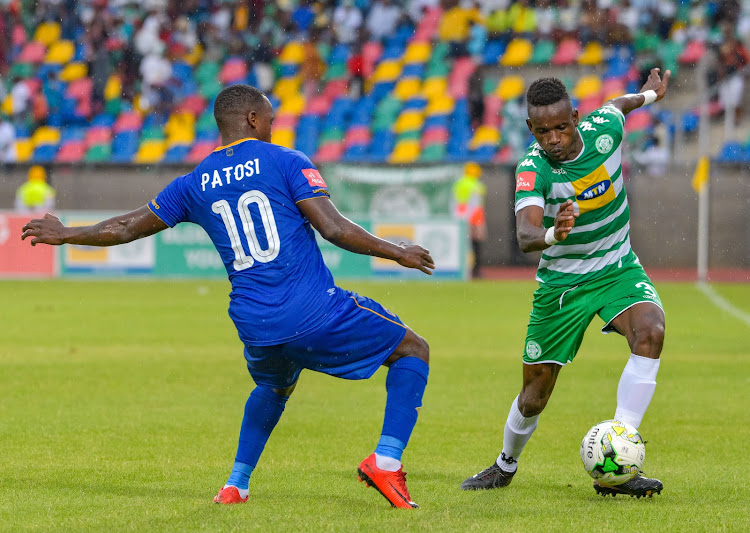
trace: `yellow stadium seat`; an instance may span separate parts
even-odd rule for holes
[[[167,137],[167,142],[168,146],[181,145],[188,145],[193,143],[195,139],[195,118],[191,113],[185,112],[171,114],[164,128],[164,132]]]
[[[424,116],[421,110],[406,110],[399,115],[395,123],[393,128],[396,133],[400,133],[408,131],[413,131],[421,129],[424,123]]]
[[[272,143],[286,147],[294,150],[295,138],[295,134],[294,130],[288,129],[279,129],[272,132]]]
[[[477,129],[470,143],[470,149],[475,149],[484,146],[492,145],[497,146],[500,141],[500,132],[496,127],[484,125],[477,128]]]
[[[450,114],[454,108],[454,100],[448,95],[443,93],[443,95],[435,97],[429,100],[425,113],[428,116]]]
[[[120,77],[115,74],[111,74],[105,86],[104,96],[107,101],[116,99],[122,97],[122,85]]]
[[[68,63],[59,74],[59,79],[65,82],[69,82],[86,77],[88,73],[88,69],[86,63],[74,62],[72,63]]]
[[[516,38],[509,43],[500,61],[500,65],[511,67],[517,67],[525,65],[531,59],[533,52],[533,45],[528,39]]]
[[[523,78],[517,75],[512,76],[507,76],[500,81],[496,90],[496,95],[505,101],[514,99],[519,97],[524,93],[525,85]]]
[[[447,79],[444,77],[431,77],[425,81],[422,87],[422,96],[428,100],[438,96],[441,96],[447,94]]]
[[[389,158],[389,162],[394,163],[413,163],[419,158],[420,152],[420,145],[419,140],[409,139],[398,142]]]
[[[190,52],[183,57],[183,61],[189,65],[194,66],[202,59],[203,55],[203,46],[199,43],[197,43]]]
[[[25,162],[29,161],[32,157],[34,148],[32,141],[29,139],[19,139],[15,141],[16,154],[16,158],[17,162]]]
[[[33,40],[41,43],[47,46],[49,46],[60,38],[61,34],[61,27],[59,23],[50,21],[51,22],[43,22],[36,28]]]
[[[147,164],[160,162],[163,158],[166,152],[167,146],[165,140],[148,140],[141,143],[134,160],[135,163]]]
[[[398,81],[394,90],[394,96],[401,100],[407,100],[417,96],[420,91],[421,85],[421,81],[417,78],[405,78]]]
[[[282,78],[277,81],[273,90],[273,94],[280,100],[284,100],[289,97],[296,96],[299,92],[301,82],[299,77],[289,77],[285,78]]]
[[[305,57],[304,47],[300,42],[292,41],[287,44],[283,49],[279,57],[279,62],[283,64],[301,64]]]
[[[579,57],[577,62],[581,65],[600,65],[603,60],[603,51],[602,46],[597,42],[593,41],[588,43]]]
[[[43,126],[36,129],[31,137],[31,141],[34,147],[45,145],[52,145],[59,144],[61,136],[60,130],[54,127],[47,126]]]
[[[431,47],[429,43],[425,42],[413,42],[407,46],[403,59],[405,64],[419,64],[427,62],[431,54]]]
[[[306,102],[305,97],[301,94],[296,94],[282,99],[277,112],[281,113],[298,116],[302,114],[305,109]]]
[[[390,60],[386,60],[379,63],[372,75],[370,79],[373,83],[395,81],[400,76],[402,68],[400,61]]]
[[[598,95],[602,89],[602,83],[600,78],[595,75],[590,75],[588,76],[584,76],[579,79],[573,90],[573,96],[580,100]]]
[[[72,41],[64,40],[54,42],[50,47],[45,58],[45,63],[50,64],[64,64],[69,62],[73,59],[75,52],[75,47]]]
[[[13,109],[13,104],[11,95],[7,95],[0,105],[0,112],[8,116],[12,115]]]

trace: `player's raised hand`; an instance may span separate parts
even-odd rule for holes
[[[646,82],[640,92],[642,93],[648,90],[654,90],[657,95],[656,101],[661,100],[666,93],[669,80],[671,76],[671,70],[666,70],[662,79],[659,75],[660,69],[658,68],[652,68]]]
[[[403,242],[399,244],[402,247],[403,251],[402,255],[396,260],[399,264],[405,267],[418,269],[427,274],[432,276],[432,271],[435,267],[434,262],[430,255],[429,251],[417,245],[409,245]]]
[[[561,241],[565,239],[574,226],[575,220],[579,215],[579,213],[575,211],[573,200],[568,200],[560,205],[555,220],[555,229],[554,236],[557,241]]]
[[[28,237],[34,237],[31,241],[31,245],[34,246],[39,243],[54,245],[59,245],[64,244],[64,233],[65,227],[57,217],[47,212],[42,219],[33,219],[23,226],[22,230],[23,232],[21,237],[23,241]]]

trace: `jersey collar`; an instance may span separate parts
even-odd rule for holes
[[[223,146],[221,146],[215,149],[214,152],[220,151],[243,142],[253,140],[251,141],[256,141],[259,139],[255,138],[249,137],[248,138],[244,138]]]

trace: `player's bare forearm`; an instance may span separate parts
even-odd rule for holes
[[[544,210],[537,206],[527,206],[519,211],[516,218],[517,236],[519,246],[524,253],[545,250],[551,246],[546,239],[547,234],[550,230],[555,241],[559,242],[566,239],[573,227],[578,214],[575,210],[573,200],[568,200],[559,205],[553,228],[549,230],[543,226]]]
[[[416,245],[397,245],[373,235],[360,226],[340,214],[332,202],[327,198],[320,197],[298,202],[300,210],[322,237],[338,247],[355,253],[379,257],[396,261],[402,266],[418,269],[427,274],[431,274],[435,266],[428,250]]]
[[[610,105],[619,109],[622,113],[626,115],[630,112],[642,106],[645,102],[645,98],[642,93],[652,89],[656,94],[656,101],[661,100],[666,94],[671,73],[670,70],[665,71],[663,79],[659,75],[660,68],[652,68],[648,78],[639,94],[629,94],[618,97],[605,102],[605,105]]]
[[[29,221],[23,228],[22,240],[32,236],[31,244],[35,245],[39,243],[53,245],[71,244],[93,246],[112,246],[127,243],[154,234],[169,227],[145,206],[130,213],[119,215],[90,226],[70,227],[64,226],[58,218],[50,214],[46,214],[43,218]]]

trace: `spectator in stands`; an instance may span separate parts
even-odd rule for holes
[[[170,80],[172,76],[172,65],[170,61],[164,57],[163,53],[151,53],[143,59],[140,65],[140,71],[142,82],[141,92],[142,102],[141,107],[144,109],[151,109],[158,113],[165,113],[170,100],[170,94],[168,86]]]
[[[538,0],[534,9],[534,16],[536,23],[536,40],[553,40],[554,33],[559,24],[559,11],[557,7],[552,5],[550,0]]]
[[[362,39],[359,39],[354,46],[351,54],[347,62],[347,69],[350,77],[349,90],[349,96],[353,99],[358,99],[363,95],[364,81],[364,65],[363,44]]]
[[[382,40],[386,37],[394,34],[398,26],[400,20],[403,14],[401,8],[396,5],[390,0],[376,0],[372,5],[367,17],[366,27],[373,39]]]
[[[362,24],[362,12],[354,5],[353,0],[342,0],[341,4],[334,10],[333,23],[334,33],[339,42],[346,44],[354,42],[357,38],[359,30]]]
[[[435,8],[439,6],[439,0],[410,0],[407,9],[409,16],[416,26],[419,24],[427,10]]]
[[[536,30],[536,24],[535,11],[530,5],[529,0],[520,0],[513,3],[508,11],[508,26],[513,32],[515,37],[531,38]]]
[[[0,114],[0,163],[12,163],[16,162],[16,153],[15,144],[16,136],[14,127],[8,119],[4,115]]]
[[[12,111],[13,120],[17,123],[27,122],[28,118],[28,112],[30,107],[30,103],[32,95],[30,90],[26,81],[17,76],[14,79],[10,95],[12,103]]]
[[[482,169],[476,162],[470,162],[465,165],[463,176],[453,184],[453,212],[456,217],[465,220],[468,226],[473,255],[472,278],[480,278],[481,251],[482,243],[487,239],[487,230],[484,204],[486,195],[486,186],[481,181]]]
[[[470,7],[465,7],[460,3],[454,0],[447,0],[445,4],[453,7],[451,7],[445,11],[441,19],[439,27],[439,35],[441,40],[447,42],[449,46],[449,57],[462,57],[468,55],[467,42],[470,34],[471,24],[484,22],[476,5],[472,3]]]
[[[579,23],[579,7],[577,3],[573,4],[567,0],[558,1],[559,13],[559,21],[560,39],[573,38],[577,38]]]
[[[34,165],[29,169],[27,181],[18,188],[16,195],[15,207],[17,211],[25,213],[35,213],[53,210],[55,206],[56,194],[54,189],[46,181],[46,171],[42,166]]]
[[[302,80],[304,97],[308,100],[315,95],[320,81],[325,73],[326,66],[319,53],[316,46],[320,33],[319,29],[313,29],[310,33],[310,38],[303,43],[304,58],[300,66],[299,74]]]
[[[636,162],[644,169],[648,176],[656,178],[662,177],[666,174],[671,158],[668,142],[668,134],[664,126],[660,125],[653,134],[648,138],[644,147],[641,151],[635,152],[633,156]]]
[[[485,108],[483,86],[483,81],[481,72],[478,68],[469,80],[468,89],[468,98],[470,118],[472,130],[476,130],[478,126],[482,124],[484,116]]]
[[[736,37],[734,26],[728,22],[723,22],[722,27],[723,38],[718,50],[718,68],[717,77],[719,84],[719,100],[726,113],[734,113],[733,120],[738,120],[742,114],[742,100],[744,92],[745,76],[743,69],[750,61],[750,54],[743,44]]]
[[[310,30],[311,29],[316,16],[311,0],[300,0],[299,5],[292,11],[291,20],[293,23],[297,32],[302,35],[307,35]]]

